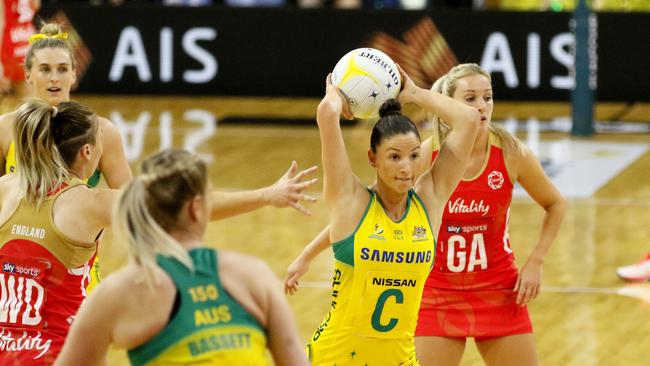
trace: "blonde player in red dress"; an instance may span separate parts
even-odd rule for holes
[[[460,183],[451,197],[443,214],[434,266],[424,289],[415,341],[419,360],[423,366],[460,364],[467,337],[473,337],[481,355],[487,365],[538,365],[532,326],[526,305],[539,295],[543,262],[558,232],[566,207],[565,201],[546,175],[537,159],[530,151],[504,130],[490,124],[493,105],[491,80],[489,75],[476,64],[463,64],[455,67],[434,84],[433,89],[477,108],[488,124],[479,131],[468,166]],[[513,187],[515,182],[519,183],[546,212],[536,245],[519,271],[515,266],[515,258],[509,242],[508,228]],[[437,131],[432,140],[432,161],[437,157],[440,141],[444,142],[447,130],[443,121],[433,118]]]
[[[64,339],[81,303],[84,299],[97,239],[111,223],[111,207],[119,191],[108,189],[91,189],[82,181],[95,171],[103,151],[101,123],[92,111],[79,103],[65,101],[55,108],[43,101],[34,99],[24,103],[18,108],[13,133],[16,139],[16,154],[20,171],[0,177],[0,309],[0,365],[48,365],[53,363],[63,344]],[[226,193],[213,191],[209,194],[216,204],[211,206],[210,219],[215,220],[246,212],[267,205],[282,207],[290,206],[303,211],[300,201],[312,199],[302,194],[303,189],[314,184],[316,180],[302,181],[305,176],[316,169],[311,168],[296,174],[296,163],[274,186],[253,191]]]

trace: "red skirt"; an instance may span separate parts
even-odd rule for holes
[[[514,265],[507,268],[465,273],[444,273],[432,271],[425,285],[418,320],[415,336],[434,336],[459,338],[472,337],[479,340],[518,334],[532,333],[533,329],[526,306],[520,306],[516,304],[517,292],[513,291],[518,273]]]

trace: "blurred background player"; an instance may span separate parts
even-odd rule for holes
[[[182,150],[165,150],[141,162],[141,172],[124,190],[115,205],[114,214],[115,229],[120,239],[128,243],[130,254],[129,264],[111,276],[98,287],[80,310],[57,364],[62,365],[103,365],[109,343],[128,350],[129,358],[133,365],[170,364],[266,365],[266,349],[270,350],[277,366],[304,366],[308,364],[290,309],[281,291],[281,284],[267,265],[257,258],[233,252],[204,247],[203,241],[211,205],[206,164],[196,156]]]
[[[25,72],[23,64],[28,48],[28,42],[30,37],[36,32],[33,23],[34,17],[40,8],[41,0],[4,0],[0,2],[0,27],[2,36],[0,39],[1,44],[0,49],[0,92],[5,93],[15,91],[17,95],[22,96],[28,94],[24,89]]]

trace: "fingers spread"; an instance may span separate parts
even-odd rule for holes
[[[302,193],[300,199],[307,202],[312,202],[312,203],[317,201],[317,198],[314,197],[309,195],[303,194]]]
[[[317,183],[318,179],[316,178],[300,183],[296,184],[295,188],[300,191],[304,190],[304,189]]]
[[[290,206],[307,216],[311,216],[311,212],[303,207],[303,206],[296,202],[289,202]]]
[[[299,181],[304,177],[308,175],[312,174],[317,171],[318,167],[317,166],[313,166],[309,168],[302,171],[295,175],[294,180]]]
[[[294,161],[292,161],[290,166],[288,170],[285,174],[284,176],[288,177],[290,178],[294,176],[297,169],[297,163],[294,159]]]

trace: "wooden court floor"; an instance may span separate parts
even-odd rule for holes
[[[615,276],[615,267],[639,260],[650,248],[650,152],[646,151],[639,158],[610,180],[591,197],[572,200],[559,236],[545,263],[542,294],[530,306],[541,365],[647,365],[650,346],[650,284],[626,285]],[[240,120],[264,118],[312,119],[318,100],[210,98],[117,98],[103,96],[78,98],[123,127],[126,151],[133,167],[146,155],[162,147],[174,146],[193,150],[210,162],[210,176],[214,186],[229,190],[250,189],[271,184],[284,173],[293,159],[302,167],[318,165],[320,160],[320,144],[316,125],[282,125],[228,124],[229,118],[238,116]],[[313,216],[306,217],[293,210],[265,208],[253,213],[211,224],[205,239],[207,245],[249,253],[263,258],[282,279],[289,263],[327,222],[325,204],[321,201],[309,206]],[[303,339],[307,340],[326,312],[330,301],[329,280],[331,276],[332,256],[328,251],[316,259],[303,281],[304,287],[295,295],[289,298]],[[513,201],[510,229],[512,244],[520,265],[535,243],[543,212],[532,200],[520,198]],[[353,166],[362,181],[372,182],[374,173],[365,160],[371,125],[360,123],[343,130]],[[570,114],[566,104],[521,104],[497,102],[494,119],[536,117],[542,120]],[[650,133],[640,134],[603,134],[578,141],[609,142],[650,145]],[[102,269],[105,275],[124,262],[123,248],[108,240],[102,248]],[[649,122],[650,105],[639,105],[629,108],[622,120]],[[597,118],[605,120],[626,108],[621,104],[598,105]],[[461,365],[483,365],[473,344],[469,342]],[[128,365],[123,351],[112,350],[109,355],[109,365]],[[566,138],[565,133],[540,133],[541,141]],[[320,198],[321,184],[309,191]],[[9,108],[11,103],[5,100],[2,107]]]

